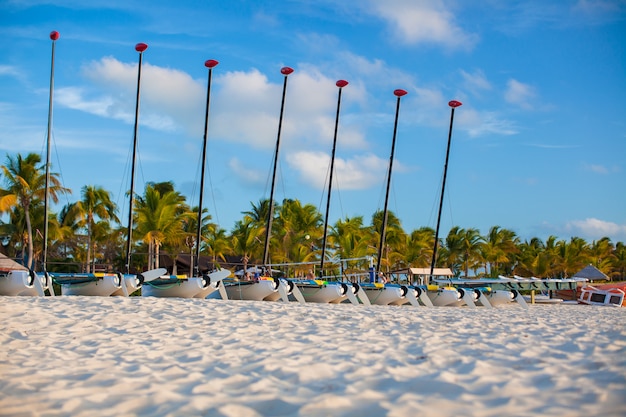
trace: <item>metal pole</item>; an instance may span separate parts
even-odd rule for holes
[[[460,102],[455,100],[451,100],[448,104],[451,108],[451,113],[449,131],[443,177],[442,185],[442,189],[440,198],[438,214],[435,234],[435,238],[433,250],[433,254],[431,262],[430,275],[430,280],[432,280],[434,270],[436,262],[436,257],[438,245],[438,240],[442,208],[444,197],[445,188],[450,148],[451,143],[452,131],[454,116],[455,108],[460,106],[463,104]]]
[[[382,225],[380,235],[380,240],[378,250],[377,264],[375,272],[376,276],[380,270],[382,257],[382,253],[385,242],[386,229],[388,214],[388,200],[390,188],[392,170],[395,147],[400,104],[401,97],[408,93],[404,90],[398,89],[393,92],[397,97],[397,101],[395,118],[390,159],[388,168],[386,192],[383,214]]]
[[[269,248],[270,244],[273,215],[275,180],[278,161],[280,141],[285,100],[288,75],[295,71],[289,67],[282,67],[281,72],[284,76],[284,80],[281,105],[278,129],[273,166],[273,171],[270,196],[268,214],[266,226],[265,244],[263,258],[263,265],[268,267],[269,261]],[[269,272],[271,276],[271,268]]]
[[[135,49],[139,54],[137,85],[136,100],[135,115],[132,159],[131,178],[129,202],[128,229],[127,233],[126,268],[126,273],[130,273],[132,231],[133,225],[134,186],[135,167],[136,163],[137,144],[138,140],[137,136],[138,128],[138,121],[140,102],[140,92],[141,74],[143,53],[148,47],[148,45],[144,43],[138,43],[135,47]]]
[[[320,276],[323,277],[324,271],[323,273],[324,266],[327,235],[329,212],[331,195],[334,165],[337,137],[339,119],[342,88],[349,84],[344,80],[339,80],[335,85],[339,88],[334,132],[333,145],[332,149],[328,191],[323,235],[322,246],[322,251],[320,265]]]
[[[208,75],[205,118],[203,144],[202,153],[201,178],[199,200],[197,227],[196,241],[195,262],[192,260],[194,267],[194,276],[200,276],[200,268],[199,263],[201,238],[202,216],[203,196],[205,171],[208,130],[208,123],[210,103],[210,94],[212,74],[212,70],[219,62],[215,60],[207,60],[204,65],[209,68]]]
[[[50,183],[50,164],[51,142],[53,107],[54,75],[55,49],[56,40],[58,40],[60,36],[59,32],[53,30],[50,34],[50,38],[52,41],[51,64],[49,96],[49,106],[47,132],[47,140],[45,172],[45,186],[44,209],[44,220],[43,243],[43,272],[47,271],[48,231],[49,233],[48,224],[49,189]]]

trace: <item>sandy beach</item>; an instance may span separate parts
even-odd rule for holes
[[[567,305],[535,305],[526,310],[517,305],[488,309],[337,305],[130,297],[0,297],[0,415],[28,416],[284,416],[626,416],[626,309]]]

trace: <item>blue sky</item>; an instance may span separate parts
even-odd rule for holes
[[[456,110],[441,229],[444,236],[451,227],[477,228],[484,234],[494,225],[514,230],[522,239],[578,236],[590,241],[607,235],[614,241],[626,241],[626,0],[521,1],[319,0],[144,1],[134,0],[3,0],[0,11],[0,155],[35,152],[45,155],[52,29],[61,32],[56,47],[52,165],[66,186],[75,191],[61,203],[77,201],[82,185],[100,185],[112,192],[126,219],[133,126],[138,55],[133,46],[141,41],[150,45],[143,58],[138,165],[135,190],[142,192],[145,182],[172,181],[193,206],[197,204],[207,76],[204,62],[209,58],[221,62],[213,71],[208,153],[208,172],[204,203],[219,226],[229,231],[251,204],[269,196],[269,179],[278,123],[283,78],[280,67],[293,67],[287,90],[275,199],[296,198],[324,210],[337,100],[336,80],[345,79],[351,83],[343,89],[330,220],[363,215],[366,224],[383,205],[396,102],[394,89],[408,90],[401,103],[389,206],[408,232],[423,226],[435,227],[450,115],[448,100],[460,100],[464,105]]]

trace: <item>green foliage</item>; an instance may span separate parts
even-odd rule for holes
[[[478,229],[454,226],[439,244],[436,266],[452,268],[456,275],[481,276],[516,275],[542,277],[568,277],[590,263],[615,280],[623,280],[626,272],[626,246],[621,242],[614,243],[607,237],[590,243],[578,237],[572,237],[568,242],[551,235],[545,242],[538,238],[523,241],[511,230],[494,225],[483,236]],[[123,270],[126,232],[117,215],[118,209],[111,199],[111,194],[100,187],[89,185],[82,188],[80,200],[63,207],[58,214],[48,214],[49,235],[48,260],[50,270]],[[323,216],[315,206],[287,198],[280,204],[275,204],[270,249],[270,263],[319,262],[324,252],[326,261],[377,256],[384,214],[380,210],[373,214],[369,225],[364,224],[362,216],[346,217],[329,226],[325,251],[322,247]],[[159,267],[159,254],[164,252],[171,255],[191,253],[195,245],[198,216],[198,208],[191,208],[172,182],[147,183],[143,195],[137,196],[133,216],[133,267],[142,269]],[[32,261],[42,256],[43,243],[39,233],[33,232],[43,229],[44,168],[38,155],[30,154],[25,158],[19,155],[7,157],[6,165],[1,167],[4,188],[0,188],[0,214],[6,214],[7,222],[0,222],[0,234],[8,243],[3,250],[11,257]],[[200,253],[211,257],[218,264],[230,257],[240,259],[244,265],[262,263],[269,201],[262,199],[250,208],[229,232],[211,221],[211,216],[205,208],[202,214]],[[434,246],[434,230],[426,226],[406,233],[395,213],[389,211],[380,269],[391,271],[409,267],[426,267],[430,265]],[[56,203],[59,194],[72,192],[60,185],[57,174],[52,174],[50,197]],[[307,266],[291,271],[297,275],[305,275]],[[368,261],[363,261],[357,268],[367,269]]]

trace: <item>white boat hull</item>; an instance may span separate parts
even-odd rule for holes
[[[49,284],[46,276],[32,275],[27,271],[9,271],[8,273],[0,275],[0,295],[11,296],[36,296],[40,295],[35,282],[34,279],[39,279],[42,287],[45,291]]]
[[[349,289],[347,284],[328,282],[317,283],[313,281],[301,282],[296,282],[296,284],[299,288],[306,301],[306,302],[321,303],[336,303],[343,301],[346,297],[346,293]]]
[[[380,284],[362,284],[361,286],[368,298],[371,304],[378,305],[397,305],[405,303],[409,301],[406,297],[408,287],[391,284],[384,285]]]
[[[496,306],[510,303],[515,300],[515,295],[513,292],[506,290],[494,290],[496,291],[484,292],[483,293],[491,306]]]
[[[121,288],[120,277],[119,275],[105,275],[92,281],[76,283],[61,283],[61,293],[65,296],[75,295],[82,296],[110,296]]]
[[[278,292],[279,281],[271,279],[261,279],[258,281],[243,281],[225,282],[225,289],[229,299],[232,300],[252,300],[261,301],[270,296]]]
[[[203,298],[213,291],[208,291],[204,297],[197,296],[202,293],[206,288],[204,279],[200,277],[193,277],[191,278],[180,278],[165,280],[156,280],[144,283],[142,287],[142,296],[147,297],[178,298]]]
[[[219,269],[201,277],[190,277],[164,276],[154,279],[147,278],[142,287],[142,296],[151,297],[176,298],[205,298],[214,292],[219,288],[219,282],[226,277],[230,275],[230,271],[223,269]]]
[[[462,298],[460,294],[456,289],[448,288],[441,288],[437,290],[428,290],[427,293],[428,297],[434,306],[453,306],[458,305]]]
[[[123,288],[119,287],[121,288],[110,295],[117,296],[124,296],[129,295],[140,289],[142,286],[139,279],[136,275],[123,275],[123,279],[126,286],[126,292],[125,294]]]

